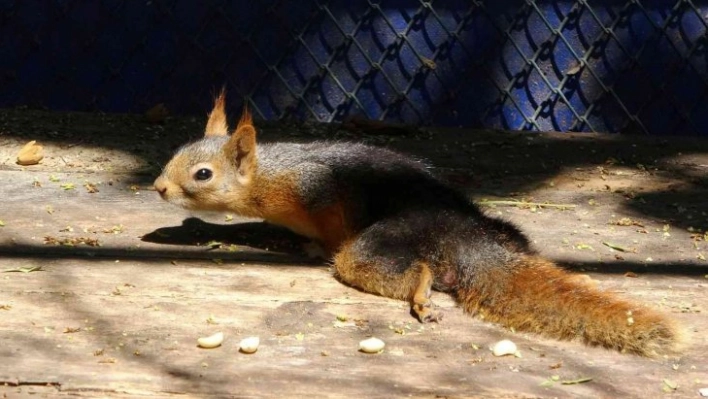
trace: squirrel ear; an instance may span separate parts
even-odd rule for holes
[[[227,119],[225,111],[225,88],[223,88],[214,102],[214,106],[209,115],[208,121],[205,130],[205,136],[224,136],[228,134],[228,128]]]
[[[240,120],[236,131],[232,134],[224,148],[227,158],[231,159],[238,169],[240,179],[244,182],[248,182],[252,176],[256,169],[256,131],[253,125],[251,116],[246,108]]]

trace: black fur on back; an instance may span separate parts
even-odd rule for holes
[[[286,167],[300,172],[299,188],[307,206],[314,208],[324,207],[339,200],[350,207],[347,213],[357,219],[349,221],[359,231],[380,221],[398,219],[401,223],[389,224],[388,229],[396,228],[405,229],[408,234],[397,234],[393,231],[383,234],[391,239],[415,240],[420,237],[420,242],[430,242],[430,235],[439,235],[441,239],[450,234],[463,235],[471,241],[480,240],[501,245],[514,251],[530,252],[528,240],[519,230],[509,223],[484,216],[477,207],[460,192],[432,175],[425,163],[390,150],[356,143],[328,142],[324,141],[305,144],[282,143],[261,145],[259,149],[259,167],[266,171]],[[383,239],[382,244],[389,248],[420,248],[420,245],[385,245]]]

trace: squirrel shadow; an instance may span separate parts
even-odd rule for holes
[[[159,244],[178,245],[201,246],[214,250],[221,248],[228,249],[231,245],[239,247],[243,246],[264,251],[275,252],[300,258],[307,258],[303,246],[310,241],[305,238],[294,233],[284,228],[263,222],[250,222],[226,225],[210,223],[194,217],[184,219],[181,226],[163,227],[144,235],[141,241]]]

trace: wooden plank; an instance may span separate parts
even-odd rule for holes
[[[670,361],[656,362],[523,334],[513,334],[463,315],[448,297],[437,293],[435,300],[445,313],[443,324],[422,326],[409,317],[405,303],[365,294],[338,284],[323,267],[240,264],[217,265],[200,261],[148,263],[137,260],[124,261],[96,260],[89,262],[44,259],[42,272],[3,274],[0,304],[8,305],[0,332],[3,341],[0,357],[0,380],[60,384],[63,391],[103,390],[121,392],[141,391],[163,393],[270,395],[350,396],[449,395],[494,392],[490,387],[509,387],[504,381],[513,377],[528,395],[566,394],[623,396],[632,391],[623,391],[621,382],[631,374],[633,386],[641,382],[649,394],[665,375],[689,386],[706,371],[700,350],[683,358],[680,373],[670,371]],[[662,284],[655,284],[650,299],[660,303],[662,297],[682,293],[668,302],[692,300],[705,307],[705,294],[696,298],[688,278],[672,278]],[[556,387],[554,391],[537,385],[553,374],[596,377],[596,384]],[[511,338],[520,345],[524,358],[494,358],[485,347],[501,338]],[[374,334],[389,344],[382,355],[365,355],[356,351],[358,341]],[[210,351],[195,347],[197,337],[223,330],[227,337],[222,347]],[[242,355],[236,350],[240,338],[257,334],[263,343],[256,355]],[[630,292],[646,284],[638,279],[627,279],[615,287]],[[690,323],[692,313],[676,315]],[[706,349],[705,337],[695,344]],[[1,260],[0,269],[9,266],[8,260]],[[563,368],[551,371],[551,367],[561,362]],[[336,317],[347,316],[348,322],[339,322]],[[334,392],[322,391],[322,387],[331,387]],[[207,323],[210,316],[217,324]]]
[[[336,282],[326,262],[311,260],[301,251],[302,238],[259,222],[180,210],[162,202],[150,189],[152,160],[166,157],[150,138],[180,126],[157,127],[126,123],[148,147],[132,154],[130,138],[116,137],[110,125],[123,126],[107,116],[84,121],[81,146],[47,136],[50,157],[36,169],[14,166],[11,155],[32,129],[31,119],[17,119],[29,130],[2,137],[0,180],[0,270],[41,267],[41,271],[0,273],[0,376],[0,392],[10,397],[182,397],[186,396],[273,397],[655,397],[664,393],[665,379],[679,385],[671,397],[695,397],[698,388],[708,385],[706,318],[708,271],[699,254],[708,255],[707,245],[687,229],[706,230],[705,185],[706,141],[680,141],[672,148],[657,141],[594,135],[508,135],[496,132],[453,131],[434,140],[404,139],[392,145],[434,159],[438,172],[456,182],[476,200],[521,200],[576,205],[568,210],[505,206],[485,208],[490,214],[518,223],[544,255],[590,274],[604,288],[664,310],[684,323],[692,346],[680,357],[645,359],[509,331],[465,316],[447,294],[433,297],[446,316],[440,324],[420,325],[411,317],[405,303],[362,293]],[[517,342],[524,357],[494,358],[487,347],[503,337]],[[356,351],[359,340],[375,334],[388,344],[382,354],[368,355]],[[209,351],[195,347],[197,338],[217,331],[227,334],[223,346]],[[257,334],[263,345],[255,355],[243,355],[236,350],[240,338]],[[46,237],[61,240],[89,238],[101,246],[45,244]],[[562,381],[592,376],[591,382],[569,386],[548,380],[556,374]],[[626,217],[642,226],[611,224]],[[637,167],[635,163],[650,164],[654,158],[658,170]],[[100,192],[88,193],[85,182],[96,183]],[[607,164],[609,157],[628,159],[622,164]],[[609,248],[603,241],[629,249],[625,252]],[[627,198],[632,194],[646,197],[644,202]]]

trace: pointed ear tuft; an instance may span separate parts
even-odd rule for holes
[[[205,130],[205,136],[224,136],[228,134],[228,129],[227,118],[225,110],[225,88],[223,88],[214,102],[214,106],[209,115],[208,121]]]
[[[241,128],[247,126],[253,126],[253,123],[252,116],[248,108],[248,107],[247,103],[244,103],[244,106],[242,114],[237,126],[237,131]]]

